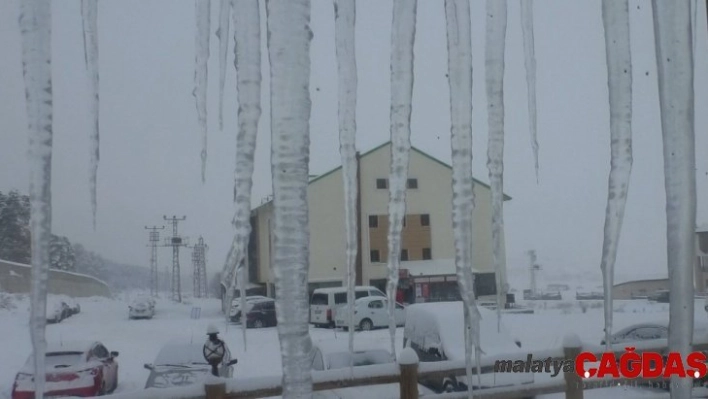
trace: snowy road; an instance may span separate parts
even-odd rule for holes
[[[128,392],[143,389],[148,373],[142,364],[152,362],[162,345],[170,341],[202,342],[207,324],[216,322],[233,353],[240,361],[235,367],[235,375],[241,377],[278,375],[281,369],[279,344],[275,327],[248,331],[248,350],[244,351],[240,329],[234,325],[227,326],[221,318],[219,300],[194,300],[194,304],[178,304],[158,300],[155,319],[149,320],[127,320],[127,300],[91,299],[80,300],[82,311],[56,325],[47,326],[48,341],[69,340],[98,340],[103,342],[109,350],[119,351],[119,385],[117,392]],[[596,306],[583,313],[577,304],[548,301],[546,310],[542,307],[535,315],[504,315],[505,322],[522,341],[524,349],[546,349],[560,346],[565,332],[576,332],[584,342],[599,344],[603,336],[602,308]],[[32,348],[28,332],[28,303],[18,302],[15,311],[0,310],[0,399],[9,398],[13,380],[17,371],[24,363]],[[616,328],[639,322],[668,318],[668,304],[651,304],[641,301],[615,301]],[[356,334],[356,342],[372,341],[386,348],[389,344],[388,330],[384,329]],[[347,334],[340,331],[312,328],[311,332],[315,345],[319,340],[336,338],[343,341],[343,347],[347,348]],[[708,318],[703,310],[703,301],[696,302],[696,323],[707,323]],[[201,307],[201,319],[189,319],[193,306]],[[402,331],[399,327],[396,346],[401,347]]]

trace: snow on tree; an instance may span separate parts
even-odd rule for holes
[[[355,49],[355,32],[356,6],[354,0],[334,0],[335,22],[335,40],[338,65],[339,88],[339,127],[340,149],[344,190],[346,241],[346,273],[345,284],[347,291],[349,349],[350,353],[354,353],[354,309],[356,274],[356,260],[358,249],[357,211],[356,206],[358,191],[357,183],[358,179],[358,163],[356,151],[356,110],[357,76]],[[354,357],[350,356],[350,365],[352,374]]]
[[[26,264],[31,264],[31,245],[30,222],[30,203],[29,196],[20,194],[16,191],[10,191],[5,195],[0,192],[0,259],[15,262]]]
[[[387,287],[389,326],[392,358],[396,358],[395,337],[396,326],[395,317],[396,294],[398,285],[398,274],[400,265],[401,235],[406,208],[406,193],[411,142],[410,141],[410,125],[412,106],[415,28],[417,5],[417,0],[393,0],[393,17],[391,39],[391,99],[390,122],[391,150],[388,215],[389,220],[388,239],[388,274]]]
[[[692,47],[692,35],[691,0],[679,0],[671,2],[652,0],[659,89],[659,97],[663,142],[667,224],[667,262],[669,270],[669,286],[671,294],[669,313],[670,326],[668,339],[669,351],[679,353],[685,357],[692,351],[692,344],[694,321],[694,286],[693,269],[695,258],[696,194],[694,116],[694,63]],[[692,379],[673,376],[671,380],[671,399],[691,398]]]
[[[28,127],[30,167],[30,228],[32,240],[31,251],[32,268],[31,285],[30,334],[34,356],[35,396],[39,399],[43,399],[45,388],[46,317],[48,272],[50,263],[51,213],[51,172],[53,127],[52,122],[53,102],[51,72],[51,5],[50,1],[34,0],[24,0],[21,4],[19,23],[21,33],[22,59],[25,87]]]
[[[66,271],[75,271],[75,262],[76,260],[74,250],[70,242],[67,237],[52,235],[50,242],[50,268]]]
[[[632,165],[631,121],[632,117],[632,72],[629,21],[629,9],[628,0],[602,0],[602,13],[605,36],[609,93],[611,145],[611,162],[601,264],[605,299],[604,306],[605,330],[605,339],[608,351],[611,345],[613,310],[612,290],[614,283],[614,268],[624,214]]]
[[[310,44],[312,37],[310,26],[310,0],[296,0],[282,1],[268,0],[266,4],[267,15],[268,49],[270,62],[272,154],[271,158],[273,187],[274,221],[274,261],[273,270],[275,279],[277,326],[280,342],[283,373],[282,386],[283,398],[312,398],[311,364],[313,353],[313,346],[309,331],[309,311],[308,284],[310,231],[309,227],[307,193],[309,178],[310,126],[311,101],[309,92],[310,74]]]
[[[472,381],[472,357],[474,352],[476,358],[477,374],[480,375],[480,357],[481,351],[479,334],[481,317],[476,305],[474,290],[474,277],[472,273],[472,215],[474,207],[474,180],[472,174],[473,141],[472,128],[472,86],[473,82],[472,65],[470,0],[445,0],[448,58],[448,78],[450,90],[452,182],[452,224],[454,239],[456,271],[460,293],[464,303],[465,355],[468,381]]]

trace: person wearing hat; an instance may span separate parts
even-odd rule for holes
[[[218,337],[219,331],[217,327],[213,324],[210,324],[207,328],[207,332],[208,338],[203,347],[203,355],[205,359],[212,367],[212,374],[215,376],[219,376],[219,366],[222,362],[227,351],[226,344]]]

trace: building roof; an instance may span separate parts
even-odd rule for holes
[[[411,150],[440,165],[451,170],[452,166],[424,152],[413,146],[411,146]],[[325,177],[334,173],[342,168],[341,165],[320,175],[310,175],[309,184],[317,182]],[[391,144],[391,141],[387,141],[361,154],[360,155],[360,159],[365,157],[377,151],[378,150]],[[474,183],[489,189],[490,188],[489,184],[484,183],[475,178],[473,178]],[[272,202],[272,196],[269,200],[254,208],[254,210],[259,208]],[[512,198],[504,193],[503,197],[505,201],[511,200]]]
[[[665,278],[640,279],[636,280],[626,281],[614,284],[614,288],[620,287],[626,285],[640,283],[653,282],[664,281],[668,281],[668,277],[664,277]]]

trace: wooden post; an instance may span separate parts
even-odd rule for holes
[[[583,382],[581,377],[574,370],[569,372],[564,373],[564,377],[566,385],[565,394],[565,399],[583,399]],[[565,336],[563,342],[564,360],[575,360],[577,356],[581,353],[582,347],[581,341],[577,335],[571,333]]]
[[[400,399],[419,399],[418,384],[418,366],[419,360],[415,351],[412,348],[408,347],[403,349],[399,356],[398,362],[400,370]]]
[[[225,382],[218,380],[208,381],[205,384],[205,393],[206,399],[225,399],[226,395],[226,386]]]

